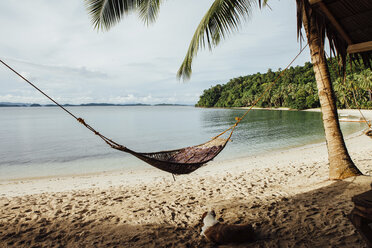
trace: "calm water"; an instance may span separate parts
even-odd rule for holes
[[[49,107],[21,108],[0,108],[0,180],[3,179],[84,173],[122,169],[148,168],[146,164],[125,153],[111,149],[105,143],[68,115],[56,107]],[[147,152],[179,148],[205,142],[234,123],[234,118],[243,114],[244,110],[216,109],[203,109],[191,107],[140,106],[136,107],[121,107],[70,107],[71,111],[102,133],[113,140],[137,151]],[[310,112],[284,111],[252,110],[238,127],[233,136],[233,140],[215,160],[223,160],[263,153],[273,150],[303,145],[323,141],[324,137],[320,113]],[[345,135],[362,129],[363,125],[356,123],[342,123],[342,129]]]

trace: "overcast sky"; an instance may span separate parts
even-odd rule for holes
[[[157,22],[147,27],[143,24],[135,14],[124,18],[121,23],[107,32],[97,32],[92,26],[84,5],[84,0],[49,1],[45,0],[0,0],[0,9],[1,37],[0,42],[0,58],[9,64],[61,103],[72,103],[76,104],[94,102],[121,103],[181,103],[192,104],[196,103],[203,90],[219,83],[226,83],[230,78],[260,72],[264,73],[270,68],[275,69],[284,68],[300,50],[300,45],[297,41],[296,30],[296,16],[295,1],[277,0],[270,1],[271,10],[267,8],[254,11],[252,17],[241,26],[240,30],[232,35],[211,52],[205,49],[199,53],[193,64],[193,74],[191,80],[185,83],[177,80],[176,73],[183,59],[192,36],[199,22],[213,1],[209,0],[167,0],[162,6]],[[15,76],[11,71],[0,65],[0,102],[50,103],[45,97]],[[309,52],[307,48],[293,65],[300,65],[309,60]]]

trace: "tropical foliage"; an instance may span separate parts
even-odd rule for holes
[[[284,74],[256,105],[259,107],[287,107],[293,109],[303,109],[320,107],[315,78],[312,64],[308,62],[303,66],[290,67]],[[228,83],[221,85],[219,84],[204,91],[196,106],[201,107],[240,107],[252,105],[261,95],[264,91],[275,79],[281,73],[280,69],[274,72],[270,69],[265,73],[260,73],[231,79]],[[372,91],[372,71],[361,66],[355,65],[351,70],[348,66],[346,78],[340,77],[336,70],[331,71],[331,75],[337,99],[337,106],[340,108],[372,108],[371,89]],[[335,61],[332,61],[335,69]]]
[[[249,18],[253,9],[256,7],[260,8],[266,6],[268,0],[215,0],[207,12],[203,17],[195,32],[191,41],[185,57],[177,73],[178,78],[189,79],[191,75],[193,58],[197,55],[198,51],[206,46],[211,49],[217,46],[222,39],[226,38],[229,34],[238,29],[242,20]],[[85,0],[86,6],[91,18],[94,27],[99,30],[108,30],[117,23],[125,16],[129,13],[137,12],[146,25],[155,21],[158,15],[161,4],[165,0]]]

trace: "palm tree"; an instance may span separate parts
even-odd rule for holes
[[[338,99],[341,104],[342,107],[344,107],[348,109],[350,108],[347,92],[346,87],[344,81],[344,80],[340,77],[336,79],[333,84],[334,84],[334,88]]]
[[[341,40],[337,36],[325,21],[324,17],[313,11],[307,0],[296,0],[297,8],[297,25],[298,35],[301,40],[302,37],[301,28],[304,27],[309,46],[318,89],[319,98],[321,105],[324,127],[328,150],[329,164],[329,177],[332,179],[341,179],[362,174],[354,164],[350,157],[346,148],[339,124],[334,91],[333,90],[324,52],[325,32],[327,35],[332,49],[336,51],[345,62],[346,50],[347,45],[345,41]],[[200,49],[207,46],[211,49],[218,45],[221,40],[226,38],[227,34],[237,30],[239,25],[245,17],[248,17],[255,6],[263,7],[267,4],[267,0],[215,0],[207,12],[202,19],[193,36],[185,57],[177,74],[178,78],[188,79],[191,75],[192,71],[191,66],[194,58]],[[147,24],[155,20],[157,16],[162,0],[85,0],[95,28],[108,30],[111,26],[115,24],[126,14],[133,11],[138,11],[142,20]]]
[[[358,77],[358,81],[360,82],[360,86],[365,90],[368,92],[368,97],[370,102],[372,102],[372,71],[369,69],[365,69],[367,70],[363,70]]]

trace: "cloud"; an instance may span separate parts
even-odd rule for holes
[[[108,76],[106,73],[90,70],[83,66],[81,67],[73,67],[58,65],[44,64],[40,64],[20,59],[9,58],[5,58],[6,62],[7,60],[9,65],[10,63],[15,66],[19,66],[23,68],[26,68],[31,71],[35,71],[48,72],[51,74],[78,75],[86,77],[95,78],[107,78]],[[25,74],[21,74],[25,77],[30,77],[30,72],[22,72]]]
[[[190,81],[186,83],[179,82],[176,78],[176,73],[188,48],[189,42],[199,22],[211,4],[212,0],[204,1],[193,0],[185,1],[181,0],[167,1],[163,5],[157,22],[146,28],[136,15],[127,16],[121,23],[108,32],[97,32],[93,29],[83,1],[68,0],[62,1],[32,0],[34,1],[0,1],[1,30],[5,38],[0,40],[0,53],[2,58],[14,66],[37,85],[63,103],[110,102],[181,103],[194,104],[204,89],[216,84],[227,82],[230,78],[257,72],[266,72],[268,68],[284,68],[299,50],[296,35],[295,3],[284,1],[272,2],[271,9],[255,10],[249,21],[245,22],[238,32],[232,35],[211,52],[206,50],[199,53],[193,64],[193,75]],[[39,93],[23,83],[5,68],[0,67],[0,100],[36,102],[47,103]],[[301,64],[310,59],[308,55],[300,58],[296,64]]]

